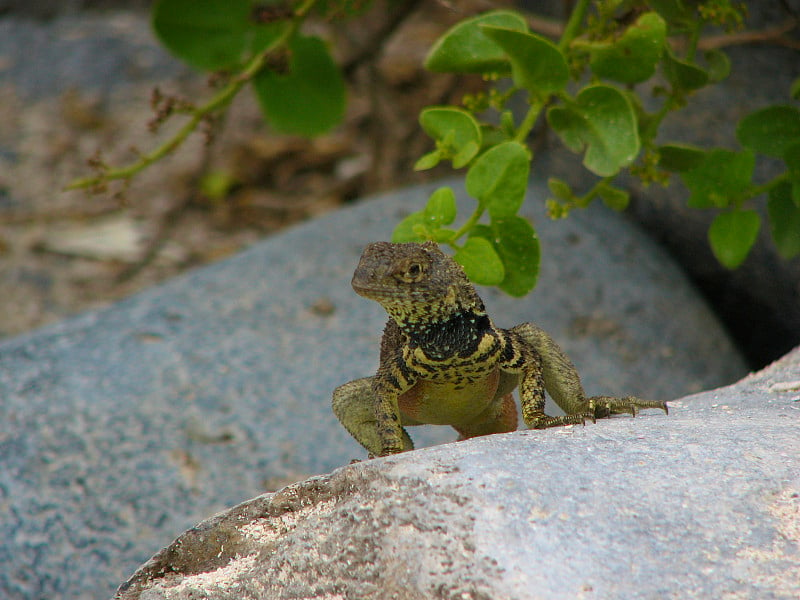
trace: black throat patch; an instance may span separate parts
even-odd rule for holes
[[[409,345],[412,349],[419,348],[432,360],[446,360],[455,356],[467,358],[475,354],[484,335],[493,330],[489,317],[484,313],[477,313],[470,310],[460,312],[445,320],[419,321],[399,324],[399,329],[409,338]]]

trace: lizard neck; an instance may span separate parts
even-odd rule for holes
[[[485,334],[493,329],[492,322],[481,306],[457,311],[447,316],[438,316],[433,318],[411,319],[402,321],[396,320],[398,327],[407,338],[409,347],[421,349],[428,358],[435,360],[445,360],[455,356],[468,357],[474,354]]]

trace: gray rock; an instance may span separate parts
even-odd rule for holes
[[[151,0],[18,0],[0,0],[0,15],[11,14],[28,18],[47,19],[81,11],[85,14],[90,9],[100,9],[119,8],[129,10],[136,8],[143,8],[151,4]]]
[[[115,305],[0,344],[0,494],[0,597],[11,600],[34,598],[102,598],[167,540],[211,514],[268,490],[329,470],[365,454],[334,419],[329,405],[332,388],[348,380],[374,372],[384,315],[380,307],[355,295],[348,284],[363,245],[387,237],[400,216],[422,204],[431,187],[409,189],[338,212],[277,235],[230,260],[198,270]],[[545,184],[533,181],[527,205],[537,218],[545,258],[539,286],[530,297],[518,301],[488,290],[483,297],[501,327],[532,319],[550,331],[573,357],[590,392],[628,393],[668,399],[733,381],[745,372],[743,363],[715,319],[672,263],[642,234],[617,215],[592,209],[555,224],[541,217]],[[419,446],[456,439],[451,429],[435,428],[412,432]],[[654,416],[617,425],[637,436],[642,422],[670,428],[671,420]],[[585,428],[596,433],[547,434],[546,440],[572,435],[611,435],[604,424]],[[685,446],[669,438],[674,453]]]
[[[0,57],[3,61],[0,70],[0,83],[13,86],[14,93],[29,102],[52,96],[58,96],[71,89],[78,90],[83,94],[94,92],[105,98],[115,89],[144,81],[150,83],[171,77],[185,76],[188,71],[156,43],[142,16],[135,13],[116,12],[110,15],[85,15],[60,18],[47,25],[18,18],[0,18]]]
[[[653,415],[607,421],[596,426],[495,435],[352,465],[250,500],[192,528],[145,564],[119,589],[118,600],[263,599],[296,598],[625,598],[798,598],[800,590],[800,347],[776,365],[733,386],[673,402],[671,416]]]

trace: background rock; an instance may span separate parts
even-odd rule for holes
[[[800,343],[800,256],[788,262],[778,254],[770,237],[765,196],[753,203],[762,215],[762,230],[750,256],[738,269],[732,271],[722,267],[712,253],[707,240],[707,230],[718,211],[690,209],[686,204],[689,193],[677,177],[667,189],[656,184],[646,187],[628,176],[622,184],[631,191],[632,201],[628,214],[666,248],[708,300],[751,364],[760,367],[778,358]],[[732,43],[721,48],[731,59],[731,75],[719,84],[702,89],[688,99],[686,107],[667,116],[661,128],[659,143],[681,142],[712,148],[741,149],[735,135],[736,125],[744,115],[773,104],[798,104],[790,98],[789,88],[800,75],[800,0],[786,0],[782,2],[748,2],[747,29],[764,32],[788,25],[789,29],[781,34],[765,35],[761,43]],[[541,172],[566,179],[579,189],[588,189],[594,179],[581,165],[581,158],[568,152],[556,142],[539,156]],[[763,184],[782,171],[777,160],[760,157],[756,164],[755,182]],[[644,102],[652,101],[646,89],[641,92]]]
[[[319,219],[276,236],[227,261],[195,271],[118,304],[0,344],[0,504],[0,597],[15,600],[34,598],[102,598],[169,539],[212,513],[309,475],[326,472],[365,454],[334,419],[329,406],[331,390],[345,381],[374,373],[384,316],[382,308],[353,294],[349,281],[364,244],[388,237],[394,222],[422,203],[431,186],[410,189]],[[501,327],[533,319],[560,341],[577,364],[588,391],[672,398],[732,381],[745,372],[744,364],[717,322],[674,265],[645,236],[619,216],[596,208],[557,224],[541,218],[544,183],[533,180],[527,205],[539,222],[545,260],[537,292],[519,301],[490,290],[483,293],[488,309]],[[411,431],[419,445],[456,439],[451,429],[433,428]],[[656,416],[629,422],[635,431],[641,422],[670,423]]]
[[[112,197],[86,202],[83,195],[53,193],[73,177],[87,172],[84,162],[99,149],[112,165],[132,159],[131,146],[146,150],[155,143],[146,128],[152,87],[191,98],[207,98],[204,76],[185,70],[158,45],[148,28],[145,0],[125,4],[116,0],[0,1],[0,96],[5,110],[0,115],[0,272],[0,335],[10,335],[119,298],[191,266],[228,255],[274,229],[376,191],[420,180],[410,167],[431,145],[416,123],[421,106],[458,101],[469,88],[464,80],[428,75],[408,57],[423,55],[432,37],[458,17],[488,8],[484,2],[461,2],[457,13],[448,3],[402,3],[402,19],[388,27],[381,9],[334,37],[351,91],[348,119],[337,135],[311,144],[272,138],[266,143],[258,109],[247,93],[237,102],[213,151],[205,148],[199,135],[172,160],[161,164],[156,175],[144,174],[128,192],[128,211],[142,221],[150,244],[143,260],[132,266],[103,261],[65,258],[34,251],[53,228],[98,217],[118,208]],[[762,366],[800,342],[800,259],[788,262],[778,257],[765,229],[750,259],[737,271],[725,271],[712,256],[705,237],[714,211],[687,210],[682,186],[640,188],[629,182],[635,192],[631,212],[679,261],[708,298],[752,366]],[[735,148],[735,123],[742,115],[769,104],[790,102],[788,87],[800,74],[798,27],[764,37],[761,42],[726,46],[733,63],[732,76],[720,85],[697,93],[686,109],[668,117],[662,141],[681,140]],[[749,3],[748,27],[768,32],[800,15],[798,0]],[[579,187],[583,170],[578,157],[557,151],[540,152],[541,139],[535,141],[539,173],[561,176]],[[238,182],[223,202],[206,199],[196,182],[211,171]],[[534,12],[563,19],[565,4],[560,0],[521,4]],[[759,164],[759,178],[774,174],[774,164]],[[111,6],[137,8],[140,12],[106,12]],[[30,17],[55,17],[51,22],[32,21]]]
[[[126,8],[130,9],[147,7],[152,4],[152,0],[26,0],[0,0],[0,14],[10,14],[41,19],[57,17],[90,9]]]
[[[169,600],[254,598],[516,598],[797,598],[800,580],[800,348],[772,367],[733,386],[673,402],[670,417],[652,414],[599,422],[594,426],[495,435],[352,465],[247,502],[191,529],[147,563],[120,589],[119,600]]]
[[[333,419],[327,403],[333,386],[374,370],[383,315],[379,307],[355,296],[347,285],[363,243],[386,237],[400,216],[423,205],[426,190],[413,190],[369,208],[346,212],[274,238],[227,263],[203,270],[115,306],[0,345],[0,534],[0,598],[102,598],[169,538],[208,515],[268,489],[334,468],[363,453]],[[433,101],[382,87],[354,95],[352,145],[330,138],[308,145],[262,142],[257,110],[235,112],[228,123],[244,124],[247,142],[217,147],[228,160],[213,166],[245,165],[233,173],[247,182],[244,193],[227,198],[224,211],[201,197],[195,183],[207,166],[201,136],[161,171],[145,175],[129,197],[129,210],[153,243],[141,270],[55,256],[6,270],[23,253],[37,247],[54,221],[87,220],[120,209],[113,198],[86,200],[55,193],[100,146],[114,162],[129,155],[130,144],[150,148],[148,99],[153,85],[168,78],[171,88],[207,95],[200,77],[189,75],[154,42],[144,14],[83,15],[41,23],[5,18],[0,21],[0,95],[5,109],[0,117],[0,289],[7,323],[64,317],[66,292],[59,279],[69,269],[71,289],[90,307],[190,266],[227,255],[273,229],[285,211],[297,219],[361,194],[351,182],[334,179],[337,202],[303,179],[283,181],[296,194],[279,202],[272,196],[276,183],[263,177],[312,162],[335,174],[345,163],[385,184],[397,171],[410,178],[408,166],[430,143],[415,124],[418,105],[446,101],[459,90],[453,83],[400,71],[404,91],[436,90]],[[485,292],[487,302],[501,326],[533,318],[550,330],[575,358],[590,390],[672,397],[730,381],[744,373],[743,361],[681,276],[644,238],[598,210],[553,225],[537,214],[546,255],[542,283],[533,297],[519,302]],[[706,292],[738,308],[728,325],[743,326],[773,343],[772,353],[789,345],[799,307],[796,272],[757,251],[758,276],[742,272],[740,283],[707,259],[704,224],[692,225],[680,214],[669,227],[653,226],[702,280],[716,272]],[[745,77],[698,101],[698,113],[685,128],[710,136],[732,132],[736,112],[783,100],[790,79],[797,76],[796,51],[767,44],[736,49],[734,69],[752,60]],[[652,188],[639,194],[665,213],[662,224],[682,202],[680,193],[670,189],[667,205]],[[786,3],[753,3],[757,26],[782,18]],[[421,445],[454,438],[444,429],[415,433]],[[268,213],[267,226],[242,232],[237,227],[255,214]],[[369,119],[365,97],[373,98],[384,111]],[[392,53],[373,52],[388,76]],[[25,219],[38,218],[35,239],[32,243]],[[363,80],[380,87],[381,81],[366,67]],[[560,174],[543,163],[535,171],[543,175]],[[69,11],[85,4],[76,0],[58,4]],[[420,3],[451,13],[446,3]],[[539,183],[530,194],[541,199],[546,193]],[[570,178],[579,170],[572,163],[563,163]],[[0,1],[0,12],[21,4]],[[114,295],[98,282],[115,282]]]

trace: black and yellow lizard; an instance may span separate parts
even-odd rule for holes
[[[517,410],[511,392],[519,385],[523,421],[532,429],[575,424],[620,413],[636,415],[639,409],[656,408],[668,411],[666,402],[642,400],[634,397],[586,396],[574,365],[553,339],[536,325],[527,322],[509,329],[497,328],[485,311],[484,304],[460,267],[433,242],[397,244],[378,241],[366,247],[351,282],[356,293],[380,303],[390,316],[383,333],[377,374],[341,385],[333,392],[333,411],[346,429],[373,456],[381,456],[413,449],[413,444],[404,426],[424,424],[451,425],[463,439],[517,429]],[[566,415],[550,417],[544,413],[546,390]]]

